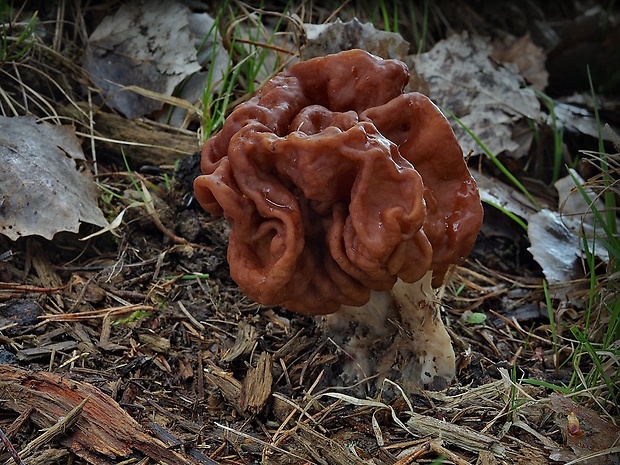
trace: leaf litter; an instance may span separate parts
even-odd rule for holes
[[[329,24],[304,24],[305,39],[300,58],[304,60],[353,48],[361,48],[378,56],[403,60],[408,55],[409,45],[400,34],[377,30],[372,23],[363,23],[356,18],[346,22],[337,19]]]
[[[416,71],[428,82],[431,98],[441,107],[449,110],[482,141],[490,152],[494,154],[508,152],[515,156],[523,156],[526,148],[530,146],[533,135],[532,131],[520,131],[527,119],[541,122],[542,116],[539,102],[534,91],[525,85],[524,79],[514,68],[492,60],[493,48],[491,43],[483,37],[470,35],[467,31],[451,36],[439,42],[429,51],[412,58]],[[473,150],[474,154],[480,154],[482,149],[463,129],[460,125],[453,123],[453,127],[465,152]],[[517,135],[526,138],[521,140]]]
[[[154,0],[149,0],[142,2],[126,2],[112,15],[105,17],[89,38],[83,65],[89,73],[94,84],[105,91],[106,104],[121,112],[129,119],[149,114],[164,107],[161,101],[132,91],[138,88],[164,95],[173,95],[175,90],[183,81],[201,70],[200,58],[207,63],[212,56],[208,46],[219,47],[214,55],[212,76],[214,80],[221,80],[227,61],[220,44],[204,39],[213,28],[214,20],[206,14],[193,14],[187,6],[177,1],[161,2]],[[203,73],[198,83],[185,86],[185,97],[190,97],[194,101],[199,101],[196,89],[206,87],[207,76]]]
[[[85,164],[86,159],[75,133],[75,128],[70,125],[59,126],[37,121],[31,117],[19,117],[9,118],[0,116],[0,157],[3,161],[3,168],[0,177],[0,195],[3,199],[0,214],[0,232],[13,240],[23,237],[37,235],[51,240],[56,233],[63,231],[78,232],[83,222],[99,226],[107,226],[107,221],[97,203],[97,190],[90,172]]]
[[[596,411],[573,409],[543,386],[520,383],[521,377],[563,384],[566,374],[555,366],[547,329],[541,324],[538,311],[533,318],[518,310],[542,302],[541,271],[517,265],[522,277],[485,268],[493,263],[492,256],[474,255],[466,266],[453,271],[451,286],[461,291],[444,290],[450,303],[449,318],[459,353],[460,384],[444,392],[420,392],[405,396],[396,385],[369,400],[329,387],[326,381],[341,355],[318,333],[311,319],[259,306],[245,299],[228,277],[225,256],[227,226],[196,209],[187,195],[192,176],[184,183],[184,169],[192,174],[189,158],[176,166],[136,167],[140,172],[109,171],[97,180],[116,195],[103,207],[112,218],[137,202],[128,193],[137,186],[149,194],[147,207],[128,209],[115,226],[121,238],[111,241],[109,235],[92,236],[85,246],[65,235],[41,247],[35,240],[1,241],[8,252],[0,259],[0,297],[9,303],[18,297],[44,315],[41,322],[24,319],[10,325],[0,356],[22,355],[23,377],[33,376],[34,369],[46,369],[58,384],[67,377],[80,381],[86,390],[105,395],[106,406],[128,412],[143,433],[126,435],[144,441],[136,453],[148,457],[147,448],[166,444],[171,461],[174,453],[187,463],[354,463],[399,464],[444,457],[453,463],[548,463],[605,451],[600,463],[616,463],[616,445],[593,441],[615,432],[611,419],[603,420]],[[19,442],[18,432],[28,418],[39,428],[47,427],[46,419],[64,415],[45,403],[43,386],[29,393],[37,410],[12,405],[14,415],[0,418],[0,425],[12,441]],[[511,137],[524,114],[478,99],[502,123],[500,150],[521,155],[529,143]],[[91,441],[73,449],[77,463],[118,463],[111,457],[88,449],[103,438],[104,428],[79,428]],[[588,431],[590,442],[572,443],[562,434],[570,429]],[[523,82],[512,69],[509,86],[495,93],[517,92]],[[473,323],[459,317],[474,309],[493,316]],[[86,402],[77,423],[98,420]],[[470,42],[477,42],[488,62],[488,42],[472,36]],[[519,260],[496,248],[500,259],[510,264]],[[5,380],[3,399],[17,385]],[[190,244],[174,243],[176,233],[188,239]],[[533,106],[529,96],[519,96],[516,101]],[[488,70],[483,59],[469,64]],[[174,85],[153,92],[172,94]],[[562,318],[571,318],[570,301]],[[528,212],[529,206],[515,207],[515,211]],[[506,186],[504,199],[513,197]],[[12,365],[0,365],[10,374]],[[77,405],[68,401],[66,412]],[[80,437],[70,432],[67,441]],[[0,311],[12,312],[2,303]],[[28,350],[41,348],[37,355]]]

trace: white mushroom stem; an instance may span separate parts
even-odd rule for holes
[[[348,385],[373,377],[380,383],[387,377],[400,384],[407,391],[422,387],[442,388],[447,386],[455,377],[455,356],[450,337],[441,319],[441,306],[431,285],[432,272],[428,271],[418,282],[408,283],[398,280],[391,291],[373,292],[370,301],[362,307],[343,307],[336,313],[323,317],[325,327],[333,341],[346,353],[346,361],[343,365],[341,376],[343,384]]]
[[[399,315],[404,331],[409,334],[403,338],[410,340],[410,344],[404,345],[411,350],[412,357],[409,368],[413,370],[409,375],[420,379],[423,385],[433,384],[438,377],[449,383],[455,378],[455,355],[450,337],[443,323],[441,315],[441,306],[431,285],[432,274],[429,270],[421,280],[410,284],[398,280],[392,290],[394,301],[399,310]]]

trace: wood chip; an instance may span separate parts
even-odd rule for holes
[[[242,408],[240,400],[242,389],[242,383],[233,377],[231,373],[223,371],[212,365],[204,371],[204,377],[207,384],[218,387],[221,393],[228,403],[234,406],[235,410],[241,414],[247,415],[247,411]],[[291,411],[291,407],[283,397],[273,397],[273,408],[274,412],[280,412],[281,416],[277,418],[284,418]]]
[[[260,356],[255,368],[250,368],[242,384],[241,394],[239,403],[242,410],[257,414],[262,410],[270,397],[272,392],[273,377],[271,372],[272,362],[272,357],[264,351]]]
[[[214,366],[211,366],[205,370],[205,375],[204,377],[207,383],[218,388],[226,400],[240,413],[243,411],[239,403],[239,398],[241,391],[241,383],[230,374],[221,370]]]
[[[140,333],[138,336],[141,343],[143,344],[150,350],[161,353],[166,353],[170,350],[171,344],[169,339],[152,334]]]
[[[155,461],[162,461],[172,465],[199,464],[195,460],[169,449],[159,440],[148,435],[143,427],[132,418],[111,398],[92,385],[72,380],[65,375],[46,372],[35,372],[0,364],[0,398],[4,399],[3,408],[21,413],[33,408],[30,418],[38,428],[51,428],[56,424],[58,419],[65,416],[88,398],[73,427],[60,441],[78,456],[98,465],[106,465],[118,462],[118,458],[128,458],[137,452],[149,457]]]
[[[18,360],[22,362],[29,362],[43,358],[49,357],[54,352],[70,351],[74,349],[79,345],[74,341],[64,341],[56,343],[38,347],[19,350],[17,353]]]
[[[257,332],[253,325],[243,322],[239,322],[238,329],[235,338],[235,343],[228,353],[222,357],[222,361],[226,362],[230,362],[242,355],[250,353],[254,346],[258,338]]]

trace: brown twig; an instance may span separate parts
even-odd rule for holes
[[[65,285],[52,287],[41,287],[14,283],[0,282],[0,289],[4,290],[8,290],[26,292],[51,293],[60,291],[66,289],[73,283],[69,283]]]
[[[56,437],[67,433],[75,424],[81,415],[86,403],[90,400],[91,396],[90,395],[86,397],[65,416],[59,418],[57,423],[50,427],[41,435],[35,438],[20,451],[20,454],[25,457],[31,455],[35,452],[42,446],[48,443]]]
[[[20,457],[18,453],[15,449],[10,440],[4,433],[2,429],[0,427],[0,439],[5,446],[6,448],[9,452],[14,461],[19,465],[25,465],[25,464]]]
[[[131,305],[114,308],[110,308],[76,313],[70,313],[45,315],[38,317],[47,321],[74,321],[98,318],[103,318],[109,315],[112,316],[116,316],[139,311],[155,311],[155,307],[150,305],[137,304],[135,305]]]

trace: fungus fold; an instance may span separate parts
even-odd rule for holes
[[[403,93],[409,77],[408,68],[399,60],[384,60],[361,50],[351,50],[294,64],[267,82],[254,97],[238,106],[227,119],[221,131],[205,143],[201,155],[201,175],[194,181],[196,199],[212,215],[224,215],[231,226],[228,254],[231,275],[248,297],[265,305],[280,305],[295,312],[323,316],[325,327],[340,336],[339,342],[352,357],[338,375],[344,382],[399,373],[413,386],[432,385],[440,388],[455,377],[455,355],[432,288],[441,285],[450,265],[462,263],[474,244],[483,216],[478,190],[463,159],[463,153],[446,118],[426,96],[415,92]]]

